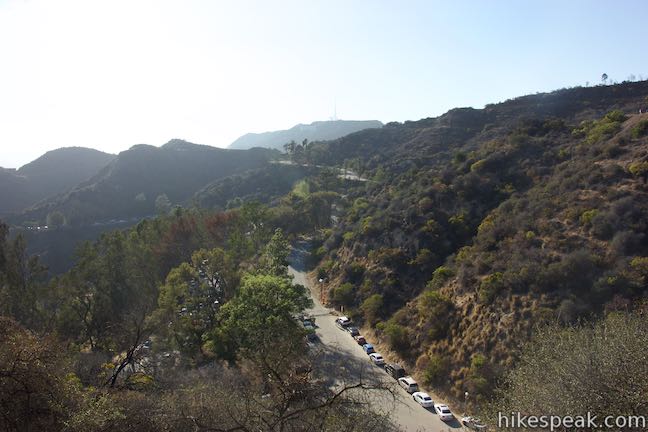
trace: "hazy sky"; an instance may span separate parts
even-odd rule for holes
[[[64,146],[85,146],[116,153],[138,143],[160,145],[173,138],[223,147],[244,133],[288,128],[294,125],[332,117],[335,101],[339,119],[376,119],[386,122],[436,116],[456,106],[478,107],[514,96],[599,81],[603,72],[620,82],[632,74],[648,77],[647,33],[648,1],[632,1],[391,1],[369,0],[228,1],[0,0],[0,166],[18,167],[48,150]]]

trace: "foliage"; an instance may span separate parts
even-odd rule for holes
[[[355,290],[353,284],[349,283],[345,283],[334,289],[333,294],[333,301],[338,304],[347,307],[352,306],[355,300]]]
[[[372,326],[375,325],[381,315],[382,309],[384,304],[384,300],[382,295],[378,294],[373,294],[364,300],[360,308],[364,315],[364,317],[367,323]]]
[[[426,382],[431,385],[439,385],[444,384],[447,379],[447,375],[449,370],[449,361],[447,357],[438,354],[434,354],[430,356],[424,372],[424,378]]]
[[[234,358],[235,354],[254,360],[263,367],[279,362],[289,353],[299,353],[303,348],[302,337],[304,333],[294,317],[312,304],[306,293],[306,288],[301,285],[293,285],[288,279],[273,275],[247,275],[243,277],[238,294],[220,309],[218,318],[220,325],[215,331],[213,343],[218,353],[225,358]]]
[[[395,351],[401,354],[406,354],[410,347],[410,343],[409,336],[407,328],[394,322],[390,320],[387,322],[382,331],[386,337],[389,344]]]
[[[643,137],[647,135],[648,135],[648,119],[645,119],[640,121],[637,125],[632,128],[631,132],[631,136],[636,139]]]
[[[498,396],[492,407],[491,417],[496,418],[496,411],[521,411],[530,415],[550,412],[554,415],[569,415],[588,412],[600,418],[621,413],[647,416],[648,406],[645,390],[648,386],[648,364],[643,360],[648,354],[648,330],[645,319],[640,316],[616,313],[592,325],[586,324],[563,328],[553,324],[536,333],[532,342],[525,349],[518,365],[505,377],[505,386],[498,392]]]

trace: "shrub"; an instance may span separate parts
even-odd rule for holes
[[[433,340],[437,340],[446,336],[454,306],[451,300],[437,291],[426,291],[418,298],[418,312],[422,322],[427,332],[427,336]]]
[[[383,305],[383,296],[379,294],[374,294],[364,300],[364,301],[360,307],[364,315],[365,320],[373,327],[380,316]]]
[[[450,363],[447,357],[436,354],[430,356],[429,361],[424,373],[424,379],[427,384],[432,385],[439,385],[443,384],[446,380],[450,365]]]
[[[492,302],[499,292],[503,287],[503,274],[500,272],[496,272],[485,277],[480,284],[478,291],[478,294],[480,302],[488,304]]]
[[[418,251],[416,257],[407,264],[418,266],[424,269],[433,262],[435,257],[433,253],[427,248],[423,248]]]
[[[384,327],[383,330],[388,342],[393,349],[400,354],[404,354],[410,347],[408,331],[407,328],[394,322],[390,320]]]
[[[340,305],[347,306],[347,307],[352,305],[354,301],[355,296],[354,291],[354,286],[349,283],[345,283],[334,289],[333,298],[334,302]]]
[[[648,119],[643,119],[645,120],[640,121],[636,126],[632,128],[631,132],[631,136],[636,139],[640,138],[644,136],[648,135]]]
[[[648,161],[643,161],[645,162],[634,162],[629,165],[628,170],[631,174],[637,177],[644,177],[644,178],[648,176]]]
[[[351,264],[346,268],[346,275],[350,282],[355,284],[360,283],[363,277],[365,269],[360,263],[355,262]]]
[[[447,280],[454,276],[454,272],[449,268],[445,266],[439,266],[433,273],[433,277],[427,284],[428,289],[437,289],[441,287]]]
[[[579,219],[582,225],[587,227],[591,226],[593,218],[598,215],[598,210],[596,209],[589,209],[591,210],[584,211],[581,215]]]

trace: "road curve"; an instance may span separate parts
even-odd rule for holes
[[[424,432],[461,431],[461,425],[457,420],[447,423],[441,421],[435,413],[418,405],[407,392],[396,385],[396,381],[386,374],[382,368],[372,364],[362,349],[347,332],[339,329],[335,324],[335,317],[332,310],[322,305],[319,299],[319,287],[313,287],[306,276],[304,264],[308,251],[308,243],[303,241],[294,243],[290,258],[289,272],[294,278],[294,282],[308,287],[312,295],[314,306],[307,312],[315,317],[319,342],[312,347],[314,354],[318,359],[318,365],[324,365],[318,373],[333,387],[345,384],[354,384],[360,382],[386,387],[390,391],[365,390],[367,400],[376,411],[387,413],[392,421],[398,425],[399,430],[411,432],[418,431]]]

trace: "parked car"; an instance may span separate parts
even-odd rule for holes
[[[367,343],[366,339],[362,336],[360,335],[356,335],[358,336],[354,336],[354,340],[361,346],[366,344]]]
[[[358,336],[360,333],[359,329],[357,327],[349,326],[350,327],[346,327],[346,329],[351,335],[352,336]]]
[[[480,420],[474,417],[468,416],[461,418],[461,423],[466,427],[472,430],[477,431],[485,431],[487,428]]]
[[[417,383],[412,377],[406,376],[408,377],[402,377],[398,379],[398,382],[401,387],[405,389],[408,393],[412,393],[420,391]]]
[[[401,366],[397,364],[387,364],[385,367],[385,371],[391,376],[395,379],[398,379],[402,377],[406,376],[406,374],[405,369]]]
[[[348,317],[344,316],[340,316],[342,317],[338,317],[335,321],[336,325],[341,329],[344,329],[351,324],[351,320]]]
[[[364,350],[366,354],[370,354],[375,352],[374,348],[372,344],[367,343],[363,345],[363,350]]]
[[[440,419],[444,421],[448,421],[453,420],[454,416],[447,405],[443,404],[434,404],[434,408]]]
[[[412,395],[414,400],[422,406],[426,408],[430,408],[433,407],[434,403],[432,399],[427,393],[423,392],[414,392]]]
[[[369,355],[370,360],[376,365],[384,365],[385,362],[384,361],[383,356],[378,353],[374,352]]]

